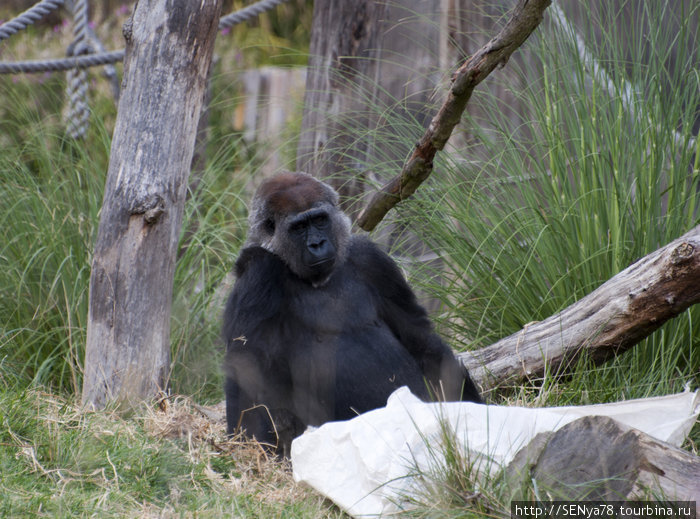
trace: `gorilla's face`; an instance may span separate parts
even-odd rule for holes
[[[281,250],[287,251],[287,256],[283,257],[293,272],[298,276],[316,285],[323,284],[330,276],[337,262],[337,250],[336,235],[332,219],[327,209],[319,207],[286,218],[280,231],[280,240],[283,241]]]
[[[344,261],[345,253],[350,237],[350,219],[337,208],[338,196],[331,187],[304,173],[283,173],[263,183],[256,194],[251,212],[248,245],[262,246],[280,257],[296,275],[316,287],[324,285],[330,278],[335,268]]]

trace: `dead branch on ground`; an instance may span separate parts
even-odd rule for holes
[[[459,354],[460,359],[469,370],[476,383],[484,390],[508,383],[517,383],[542,376],[546,367],[554,373],[565,372],[567,367],[580,355],[586,354],[596,362],[601,362],[632,347],[661,326],[666,321],[680,314],[692,305],[700,302],[700,226],[696,226],[688,233],[637,261],[586,296],[559,313],[544,320],[528,324],[520,331],[480,350]]]

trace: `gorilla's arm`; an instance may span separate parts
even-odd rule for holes
[[[232,433],[240,427],[245,430],[247,435],[266,443],[274,444],[286,434],[298,435],[296,420],[285,411],[291,405],[288,401],[291,385],[291,379],[285,365],[277,362],[283,342],[268,335],[277,329],[272,324],[278,317],[284,297],[283,287],[287,269],[284,263],[275,255],[260,247],[249,247],[242,251],[235,265],[237,280],[225,309],[223,334],[227,351],[225,359],[228,433]],[[271,416],[276,423],[272,425]]]
[[[262,322],[270,319],[279,313],[283,298],[282,287],[286,268],[282,260],[262,247],[255,246],[243,249],[235,265],[235,272],[237,279],[232,293],[227,303],[224,315],[224,338],[228,340],[243,336],[258,328]]]
[[[460,400],[481,401],[478,391],[470,378],[466,369],[457,360],[450,347],[434,332],[432,324],[425,310],[419,303],[395,262],[372,242],[363,238],[354,238],[349,258],[357,262],[357,269],[373,289],[380,308],[380,317],[386,323],[403,346],[419,364],[435,395],[448,400]]]

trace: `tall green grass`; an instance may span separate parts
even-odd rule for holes
[[[643,256],[672,241],[699,224],[700,170],[700,86],[699,5],[685,1],[683,17],[669,17],[667,2],[629,2],[637,14],[630,23],[619,23],[623,7],[602,3],[598,12],[582,1],[576,5],[583,12],[577,29],[607,76],[593,77],[590,65],[577,50],[574,33],[552,21],[551,15],[500,74],[496,73],[474,93],[471,103],[477,108],[464,119],[462,146],[439,155],[432,178],[399,211],[403,222],[426,242],[442,261],[436,276],[429,266],[415,264],[411,274],[427,293],[440,300],[439,327],[460,350],[484,347],[534,321],[545,319],[576,301]],[[548,373],[540,380],[491,397],[493,402],[545,405],[575,405],[658,395],[700,387],[700,309],[696,304],[633,348],[600,366],[582,358],[562,380]],[[510,494],[506,482],[476,477],[460,479],[472,469],[463,465],[451,466],[449,460],[424,475],[427,490],[417,517],[507,516]],[[518,99],[517,117],[489,90],[494,85]],[[700,430],[696,425],[685,446],[697,452]],[[482,490],[475,503],[459,503],[461,497],[472,495],[475,487]],[[529,499],[541,498],[534,487]]]
[[[0,378],[10,378],[18,384],[33,383],[76,394],[81,391],[91,257],[98,223],[110,145],[109,131],[101,124],[104,118],[113,118],[114,106],[103,102],[107,112],[93,113],[87,141],[74,142],[65,137],[60,119],[61,90],[32,89],[23,84],[7,85],[1,95],[12,101],[13,111],[0,125],[5,146],[0,158],[0,221],[4,237],[0,242]],[[246,179],[232,173],[243,166],[251,170],[237,135],[222,135],[197,187],[188,197],[175,276],[172,324],[172,389],[206,398],[221,397],[219,328],[221,294],[215,293],[226,273],[231,269],[234,255],[245,233],[245,204],[239,197]]]
[[[100,206],[103,173],[106,167],[107,143],[99,131],[91,137],[91,146],[103,152],[90,159],[83,148],[63,139],[55,119],[46,116],[42,109],[53,96],[43,97],[41,104],[33,104],[39,100],[24,97],[28,92],[20,87],[3,91],[4,97],[11,99],[12,116],[4,118],[1,131],[6,144],[0,158],[0,217],[4,238],[0,243],[0,358],[7,369],[11,368],[25,382],[31,379],[74,390],[79,388],[86,319],[90,256],[95,220]]]
[[[664,22],[666,4],[645,2],[644,15],[623,33],[616,32],[615,12],[588,13],[580,30],[585,41],[596,41],[601,54],[594,54],[611,79],[610,88],[601,76],[595,77],[574,44],[574,34],[550,21],[529,42],[525,61],[514,60],[513,92],[525,111],[523,123],[504,116],[499,101],[483,89],[472,100],[480,105],[484,118],[467,118],[467,125],[478,145],[461,150],[468,161],[453,153],[439,161],[431,188],[423,190],[407,217],[423,216],[426,223],[418,232],[444,259],[447,275],[428,288],[444,303],[443,325],[468,348],[482,347],[518,330],[529,322],[544,319],[578,300],[637,259],[676,238],[698,224],[698,200],[700,185],[698,126],[700,101],[699,51],[689,27],[697,27],[700,10],[697,6],[683,19],[681,32],[672,32]],[[595,401],[681,390],[686,383],[700,384],[699,308],[691,308],[628,353],[600,370],[580,366],[588,378],[572,385],[573,393],[587,392]],[[673,65],[667,57],[676,48]]]
[[[240,157],[242,150],[240,137],[230,135],[212,157],[198,185],[187,202],[174,281],[174,290],[171,323],[172,365],[171,383],[174,391],[207,399],[221,399],[223,383],[221,365],[223,358],[223,343],[220,338],[222,308],[233,279],[226,276],[231,272],[236,253],[243,241],[247,227],[246,216],[245,184],[248,179],[246,173],[254,168]]]

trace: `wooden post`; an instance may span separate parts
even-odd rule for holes
[[[297,150],[297,169],[331,181],[340,193],[343,202],[360,196],[367,187],[367,179],[384,181],[385,171],[366,171],[367,163],[393,162],[398,170],[409,150],[395,143],[387,144],[372,136],[371,129],[380,128],[383,134],[400,134],[406,124],[429,122],[431,96],[440,76],[439,57],[441,38],[439,23],[441,0],[405,0],[398,2],[383,0],[316,0],[314,9],[302,128]],[[352,215],[357,211],[345,204],[343,208]]]
[[[217,30],[222,0],[191,2],[184,0],[139,0],[132,17],[123,28],[127,44],[123,86],[113,138],[103,204],[92,266],[83,390],[83,404],[98,409],[111,401],[130,401],[153,397],[166,386],[170,360],[169,327],[175,258],[186,194],[187,178]]]
[[[378,61],[379,41],[382,22],[386,15],[386,4],[381,0],[316,0],[314,7],[302,126],[297,151],[297,169],[330,181],[339,192],[342,200],[353,198],[363,191],[363,186],[347,174],[347,170],[352,170],[353,162],[362,162],[367,152],[365,144],[353,142],[352,129],[363,130],[369,127],[369,117],[368,104],[372,96],[373,87],[369,80],[373,75],[372,69]],[[344,206],[345,210],[351,212],[351,208]]]

